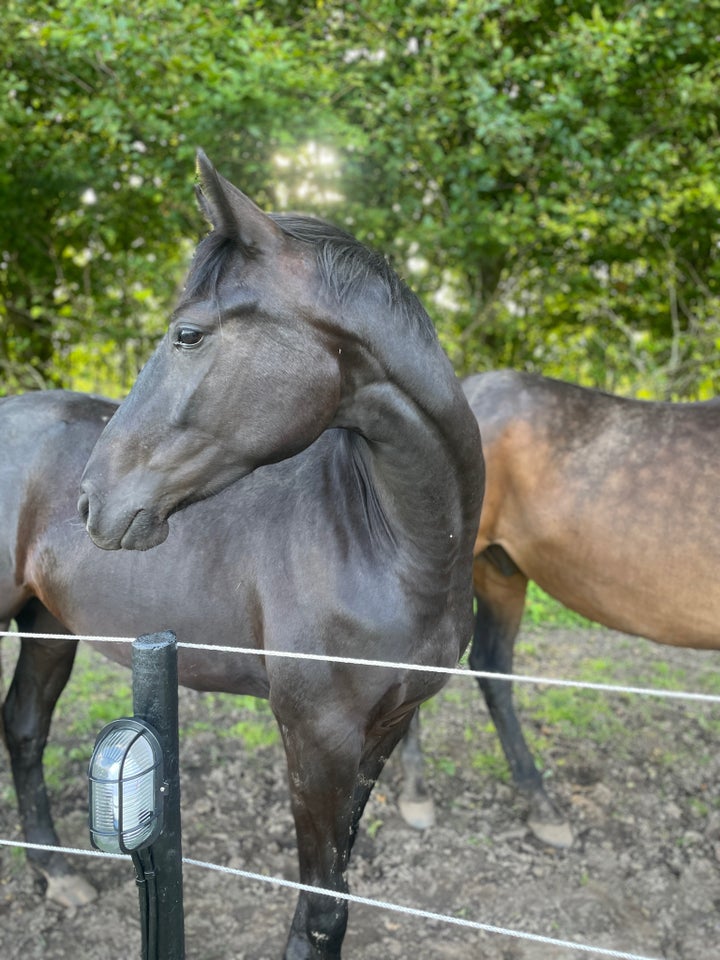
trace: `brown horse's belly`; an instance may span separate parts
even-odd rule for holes
[[[641,565],[619,552],[601,557],[583,556],[580,551],[567,551],[558,546],[547,545],[518,562],[521,569],[543,589],[570,609],[607,627],[665,644],[702,649],[720,649],[720,590],[714,580],[697,574],[683,561],[680,571],[667,555],[657,556],[648,555]]]

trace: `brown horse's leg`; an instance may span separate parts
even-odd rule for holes
[[[23,638],[14,676],[2,710],[5,740],[7,745],[24,834],[27,842],[58,846],[59,841],[53,825],[42,767],[42,758],[48,735],[53,709],[70,675],[77,647],[77,641],[42,641]],[[31,865],[43,875],[47,882],[47,896],[67,907],[88,903],[96,897],[94,889],[73,871],[61,855],[44,851],[28,850],[28,859]],[[37,600],[32,600],[16,618],[19,631],[65,633],[64,629]]]
[[[421,830],[431,827],[435,821],[434,803],[425,781],[424,770],[424,757],[421,750],[419,709],[414,713],[407,732],[400,745],[400,755],[403,772],[403,786],[398,802],[400,813],[407,824]]]
[[[312,722],[294,723],[291,730],[281,724],[287,756],[293,814],[296,826],[301,882],[345,893],[348,889],[346,875],[348,859],[363,809],[382,766],[407,726],[401,723],[377,739],[363,743],[363,737],[355,726],[338,721],[332,724]],[[346,900],[335,900],[327,896],[301,892],[299,898],[284,956],[285,960],[340,960],[342,942],[347,925],[348,907]],[[317,747],[310,756],[308,748],[311,742]]]
[[[477,604],[475,628],[469,659],[470,669],[501,673],[512,674],[514,646],[523,613],[528,579],[516,568],[505,569],[481,555],[476,559],[473,573]],[[565,847],[571,845],[573,838],[569,825],[547,795],[540,772],[528,747],[513,705],[511,681],[479,677],[478,683],[483,694],[509,765],[514,785],[528,797],[530,805],[528,823],[532,831],[541,840],[554,846]]]

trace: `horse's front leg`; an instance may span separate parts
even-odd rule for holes
[[[77,647],[77,641],[38,641],[24,637],[9,692],[3,706],[4,735],[8,750],[24,835],[27,842],[48,845],[58,845],[59,841],[53,825],[42,766],[42,760],[55,704],[70,675]],[[47,881],[47,897],[65,906],[83,905],[95,899],[97,893],[84,879],[76,874],[61,855],[44,851],[28,850],[28,861]],[[66,631],[36,600],[16,617],[20,631],[57,633]]]
[[[287,754],[292,804],[297,834],[301,882],[344,893],[348,890],[346,872],[350,853],[367,800],[384,765],[409,725],[412,714],[396,720],[389,728],[379,727],[367,736],[360,732],[355,721],[331,720],[332,711],[327,704],[323,707],[324,721],[281,728]],[[321,895],[301,893],[293,920],[284,960],[338,960],[349,916],[347,901]]]
[[[356,802],[355,796],[362,750],[362,736],[357,728],[337,718],[332,722],[332,705],[326,702],[318,707],[323,717],[305,717],[289,726],[279,721],[287,758],[291,801],[297,836],[300,881],[306,884],[344,893],[348,890],[346,874]],[[348,908],[346,900],[301,891],[284,956],[285,960],[338,960],[347,924]]]

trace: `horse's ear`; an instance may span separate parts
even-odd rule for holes
[[[218,172],[201,149],[197,151],[197,167],[200,183],[195,187],[200,208],[203,214],[216,230],[229,238],[237,239],[248,251],[258,251],[276,248],[285,239],[282,230],[251,200]]]

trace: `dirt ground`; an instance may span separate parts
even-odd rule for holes
[[[666,960],[710,960],[720,948],[720,706],[609,694],[600,728],[577,731],[559,719],[551,723],[532,719],[537,698],[549,695],[533,685],[522,690],[522,715],[527,731],[541,747],[550,792],[571,820],[576,839],[570,850],[556,851],[535,841],[525,826],[525,806],[508,785],[500,761],[490,770],[478,766],[477,751],[493,751],[495,738],[472,680],[455,679],[425,714],[424,743],[439,823],[424,834],[405,826],[396,809],[401,775],[397,756],[392,758],[369,804],[351,865],[351,890],[356,894],[560,939]],[[217,735],[238,720],[236,708],[184,690],[181,696],[181,727],[193,731],[181,739],[184,856],[292,879],[297,876],[282,752],[278,743],[251,750],[241,740]],[[124,861],[75,859],[78,870],[100,890],[94,904],[71,912],[45,901],[19,850],[0,851],[0,956],[5,960],[123,960],[140,956],[139,914],[131,864]],[[277,960],[281,955],[294,902],[293,892],[186,865],[184,874],[187,957],[191,960]],[[352,906],[344,953],[348,960],[399,958],[403,960],[569,960],[592,954],[402,916],[367,906]],[[633,683],[664,676],[660,660],[683,673],[682,689],[698,689],[703,676],[718,670],[718,654],[662,648],[603,630],[541,630],[526,634],[515,665],[518,672],[578,678],[587,662],[612,661],[611,681]],[[85,766],[72,758],[65,715],[52,726],[51,742],[61,745],[78,771],[51,796],[59,830],[66,845],[88,847]],[[0,755],[0,837],[20,838],[6,754]]]

